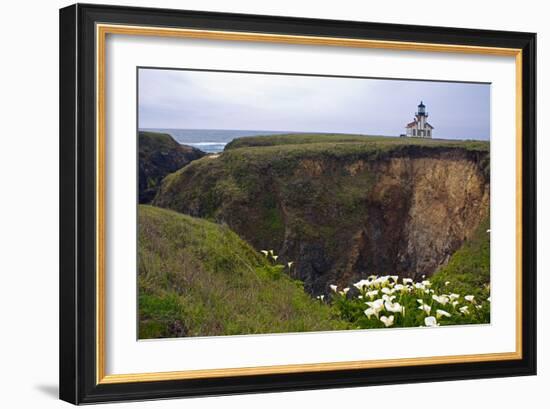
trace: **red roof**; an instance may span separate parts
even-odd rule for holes
[[[406,125],[406,128],[412,127],[416,125],[417,123],[418,122],[415,121],[411,122]]]

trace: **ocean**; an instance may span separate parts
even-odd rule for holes
[[[246,137],[264,135],[273,135],[278,134],[297,133],[290,131],[252,130],[234,130],[212,129],[172,129],[150,128],[144,128],[140,131],[147,131],[167,133],[171,135],[175,140],[182,144],[193,146],[207,153],[218,153],[224,150],[225,146],[234,139],[238,137]]]

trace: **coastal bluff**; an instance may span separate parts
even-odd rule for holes
[[[281,262],[291,261],[295,263],[294,278],[301,280],[309,294],[327,294],[329,284],[345,285],[371,274],[393,274],[415,278],[431,275],[448,262],[454,253],[472,238],[489,216],[489,143],[476,141],[415,140],[401,138],[316,134],[285,135],[239,138],[230,143],[218,158],[201,157],[200,153],[186,150],[194,158],[153,186],[156,194],[151,204],[195,217],[207,219],[228,227],[258,250],[272,249],[280,256]]]

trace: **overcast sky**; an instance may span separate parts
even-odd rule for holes
[[[396,80],[342,78],[172,70],[139,69],[139,128],[219,129],[331,132],[354,133],[397,136],[404,132],[404,126],[412,120],[420,100],[424,101],[429,115],[428,121],[434,126],[434,137],[466,139],[490,139],[490,85],[483,84]]]

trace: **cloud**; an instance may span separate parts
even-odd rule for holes
[[[424,101],[430,114],[429,120],[435,128],[435,137],[488,139],[490,132],[490,85],[482,84],[395,80],[344,78],[309,76],[152,69],[139,69],[139,127],[146,128],[233,129],[334,132],[362,133],[380,135],[398,135],[404,131],[404,125],[411,120],[420,100]]]

